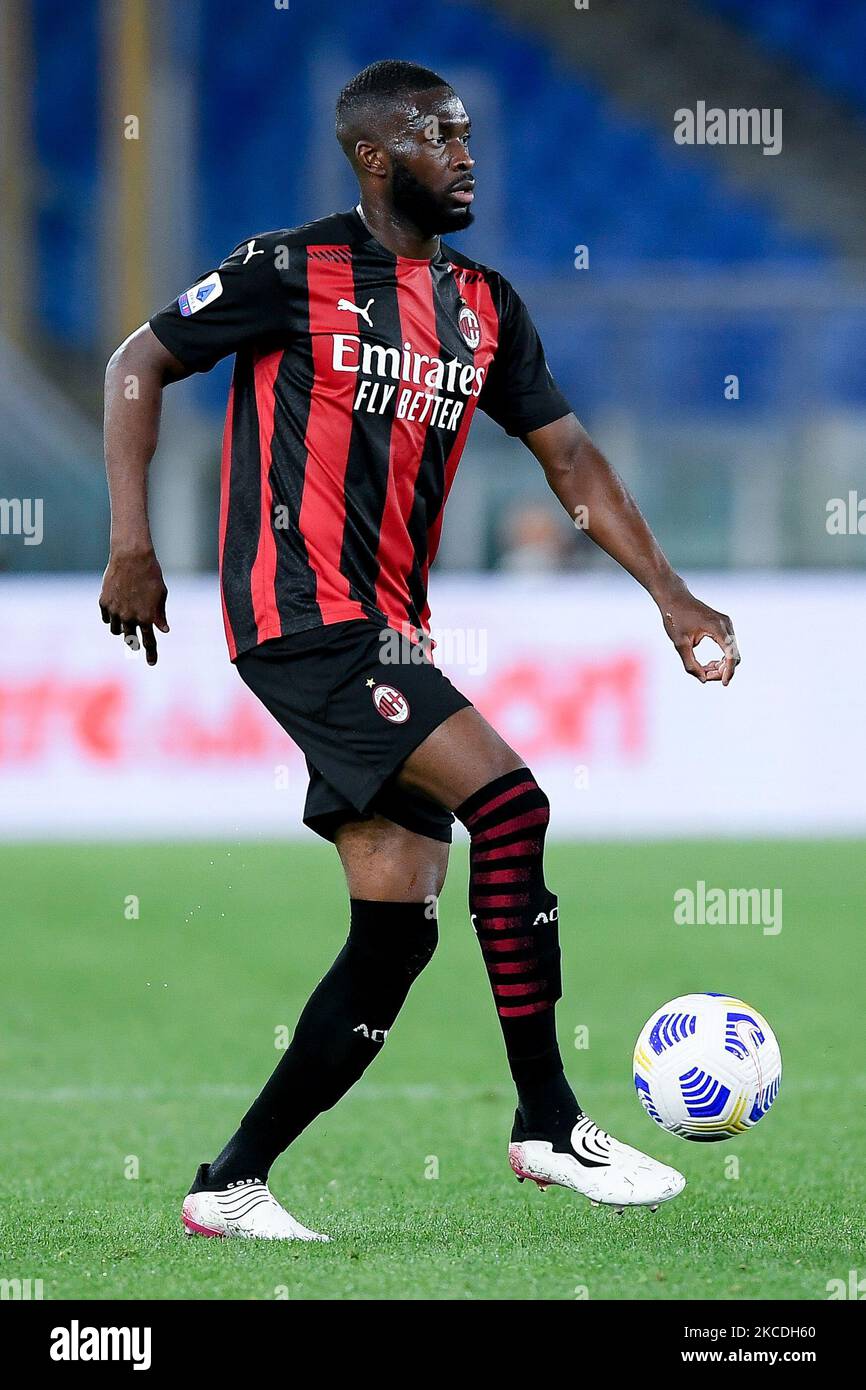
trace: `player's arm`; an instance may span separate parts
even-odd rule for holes
[[[650,593],[660,610],[665,628],[687,671],[702,682],[720,681],[727,686],[740,659],[731,620],[695,598],[671,567],[627,488],[572,413],[523,435],[524,441],[542,465],[548,484],[572,519]],[[711,638],[722,649],[723,657],[701,665],[693,649],[705,637]]]
[[[698,601],[672,570],[629,492],[578,422],[551,375],[538,333],[524,304],[508,282],[499,277],[494,280],[500,328],[498,346],[479,399],[479,405],[511,435],[522,439],[542,465],[550,486],[573,520],[585,521],[588,534],[646,588],[658,604],[667,631],[688,671],[702,682],[720,681],[727,686],[740,659],[730,619]],[[721,647],[724,658],[701,665],[692,649],[707,635]]]
[[[157,664],[157,644],[154,631],[169,632],[165,609],[167,591],[151,537],[148,513],[147,486],[149,467],[158,442],[163,387],[190,374],[187,370],[162,344],[147,324],[131,335],[114,353],[107,366],[105,382],[105,456],[111,508],[110,552],[99,601],[103,619],[113,633],[137,642],[139,630],[148,665]]]
[[[111,632],[135,641],[138,628],[149,666],[157,663],[157,645],[153,630],[168,632],[165,610],[166,588],[150,535],[147,500],[147,474],[158,440],[162,390],[166,385],[197,372],[207,372],[220,360],[247,346],[259,345],[284,332],[287,318],[283,281],[277,273],[276,256],[287,249],[270,235],[242,242],[221,264],[150,319],[118,348],[108,365],[105,387],[105,452],[112,513],[110,556],[100,597],[103,620],[110,625]]]

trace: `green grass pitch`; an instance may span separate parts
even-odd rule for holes
[[[488,985],[465,910],[466,856],[457,846],[440,912],[441,945],[379,1057],[355,1092],[312,1127],[274,1169],[272,1188],[299,1219],[332,1235],[331,1245],[287,1246],[182,1238],[178,1208],[198,1162],[212,1158],[277,1060],[274,1030],[288,1026],[345,937],[346,907],[336,856],[325,845],[7,846],[0,853],[5,945],[2,996],[0,1276],[43,1281],[44,1297],[247,1299],[826,1299],[827,1281],[866,1271],[866,1117],[862,1039],[863,843],[680,843],[551,846],[547,879],[560,896],[566,982],[558,1023],[567,1067],[588,1113],[619,1136],[682,1168],[689,1180],[684,1195],[658,1212],[594,1209],[576,1195],[517,1184],[505,1160],[513,1100]],[[631,1086],[631,1049],[641,1024],[661,1002],[692,989],[738,993],[766,1014],[780,1038],[785,1068],[779,1100],[757,1130],[730,1143],[696,1146],[665,1135],[645,1117]],[[676,926],[672,894],[700,879],[712,885],[782,887],[783,930],[771,937],[755,926]],[[589,1048],[575,1048],[576,1028],[588,1028]],[[129,895],[139,898],[138,919],[124,915]]]

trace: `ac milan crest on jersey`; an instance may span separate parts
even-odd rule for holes
[[[373,689],[372,696],[375,707],[382,716],[391,723],[402,724],[406,722],[410,713],[410,708],[408,702],[402,692],[392,686],[381,684]]]
[[[461,308],[458,320],[458,324],[461,333],[468,346],[474,350],[478,348],[481,340],[481,329],[477,315],[467,304]]]

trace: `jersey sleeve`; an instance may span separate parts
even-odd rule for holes
[[[540,338],[524,303],[507,281],[501,280],[502,300],[498,346],[477,404],[511,436],[522,436],[571,413],[571,406],[558,388],[550,372]]]
[[[219,360],[259,341],[266,342],[288,326],[285,288],[278,271],[275,256],[278,249],[261,237],[241,244],[215,269],[204,276],[149,320],[149,326],[165,347],[191,372],[208,372]]]

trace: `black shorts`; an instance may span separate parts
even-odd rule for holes
[[[236,658],[236,665],[241,677],[305,754],[310,778],[303,819],[310,828],[332,841],[341,822],[379,814],[412,831],[449,844],[454,817],[447,809],[419,793],[407,792],[398,786],[395,777],[403,761],[448,717],[471,704],[417,647],[395,631],[364,620],[354,620],[270,640]]]

